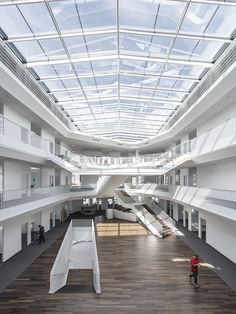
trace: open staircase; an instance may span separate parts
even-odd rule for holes
[[[163,238],[169,235],[174,232],[173,228],[172,228],[169,226],[153,211],[151,209],[147,204],[143,204],[142,206],[159,222],[161,224],[162,228],[161,232],[162,238]]]

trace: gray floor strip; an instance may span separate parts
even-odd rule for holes
[[[213,272],[214,270],[222,280],[236,292],[236,264],[217,251],[215,249],[199,238],[190,231],[184,227],[180,223],[176,223],[176,227],[185,235],[182,238],[186,245],[190,247],[194,252],[199,254],[201,259],[205,262],[210,264],[214,266]],[[234,249],[236,248],[231,248]]]
[[[39,245],[37,241],[32,242],[31,244],[16,254],[4,263],[0,265],[0,290],[5,288],[25,269],[36,259],[48,248],[49,248],[62,233],[66,231],[69,223],[67,222],[60,223],[45,234],[46,242]]]

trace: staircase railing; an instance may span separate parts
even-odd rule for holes
[[[165,223],[166,224],[171,227],[175,227],[176,223],[174,219],[173,219],[168,215],[167,214],[162,208],[157,205],[157,203],[149,198],[144,198],[144,202],[150,207],[152,211],[156,213]]]

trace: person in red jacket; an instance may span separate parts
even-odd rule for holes
[[[199,257],[199,255],[198,254],[194,254],[191,259],[190,265],[191,269],[191,273],[189,275],[189,280],[191,284],[191,280],[193,276],[194,279],[194,283],[195,287],[198,287],[198,268],[200,264]]]

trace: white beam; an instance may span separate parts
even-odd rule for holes
[[[128,100],[132,100],[139,101],[139,100],[143,101],[161,103],[168,103],[181,104],[181,101],[163,100],[152,98],[152,99],[145,97],[135,97],[131,95],[122,95],[121,94],[120,99]],[[58,105],[69,104],[77,104],[84,103],[84,100],[80,101],[80,99],[76,100],[68,101],[60,101],[57,103]],[[89,98],[88,101],[98,101],[109,100],[113,100],[113,99],[117,100],[117,95],[116,97],[112,96],[113,97],[108,96],[110,97],[94,98]]]
[[[157,79],[161,76],[157,74],[143,73],[135,73],[137,72],[131,73],[133,72],[120,71],[120,73],[116,72],[99,72],[83,74],[79,74],[77,77],[81,78],[98,77],[120,75],[135,77],[151,78],[155,78]],[[195,77],[180,75],[181,76],[176,75],[176,76],[167,75],[163,75],[162,78],[165,79],[171,79],[186,80],[199,82],[200,80],[199,78]],[[68,76],[70,75],[66,75],[64,76],[59,76],[61,77],[56,76],[50,77],[42,77],[38,80],[41,81],[53,81],[61,79],[61,80],[65,80],[76,79],[75,75]]]
[[[210,68],[213,66],[213,63],[204,61],[190,60],[171,58],[165,59],[167,58],[160,58],[144,56],[140,56],[128,54],[110,54],[106,55],[92,56],[83,57],[85,56],[77,57],[71,57],[70,59],[66,58],[51,60],[40,60],[28,62],[25,63],[27,67],[31,67],[44,65],[63,64],[77,63],[91,61],[113,60],[122,59],[126,60],[145,61],[150,61],[164,63],[177,64],[181,64],[205,66],[205,67]]]
[[[0,5],[0,6],[9,5],[23,4],[36,3],[41,3],[55,1],[55,0],[1,0]],[[230,5],[235,6],[236,4],[234,0],[191,0],[192,3],[199,3],[223,5]],[[174,3],[174,1],[181,2],[187,2],[190,0],[172,0]],[[58,1],[65,1],[63,0],[56,0]]]
[[[102,35],[117,34],[117,28],[113,28],[109,29],[93,30],[94,31],[87,30],[75,32],[71,32],[63,33],[63,31],[60,35],[57,33],[46,34],[36,35],[26,35],[14,37],[9,37],[4,41],[9,42],[19,42],[26,41],[43,40],[59,38],[65,38],[95,35]],[[233,40],[228,37],[203,34],[198,35],[189,33],[179,32],[177,36],[178,38],[187,39],[203,40],[212,41],[231,43]],[[175,36],[175,33],[169,32],[164,32],[153,30],[155,31],[132,29],[120,28],[119,31],[120,34],[127,34],[142,35],[172,38]]]

